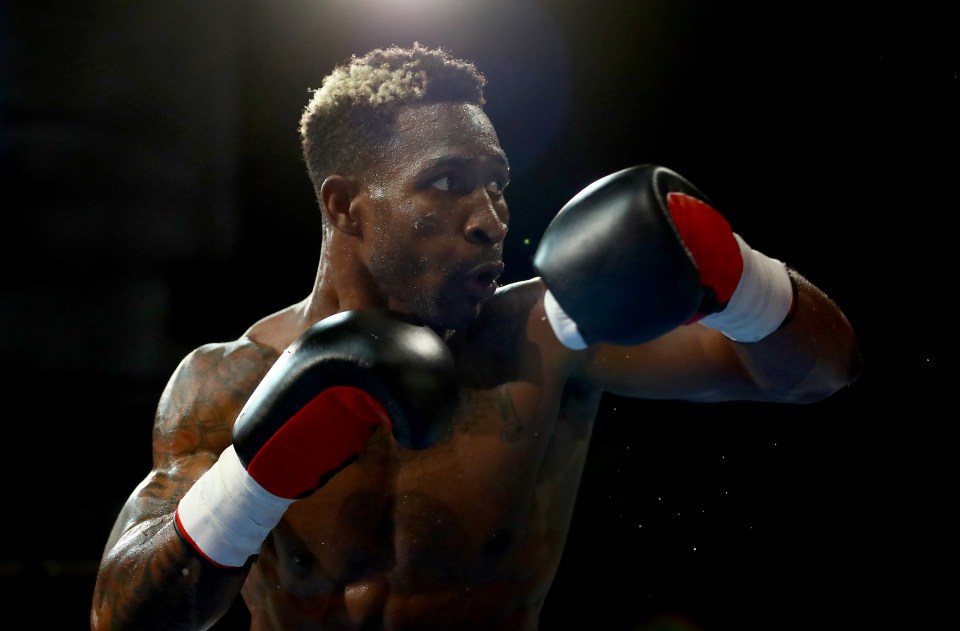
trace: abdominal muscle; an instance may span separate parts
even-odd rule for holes
[[[584,411],[546,410],[537,408],[543,393],[529,383],[515,382],[484,390],[462,392],[459,413],[450,437],[422,452],[400,449],[385,428],[377,431],[361,457],[309,497],[294,503],[264,544],[242,591],[255,630],[325,629],[483,629],[488,630],[533,629],[560,560],[587,449],[590,421]]]

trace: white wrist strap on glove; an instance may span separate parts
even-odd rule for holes
[[[750,248],[739,235],[735,235],[740,248],[743,261],[743,270],[740,280],[725,309],[700,319],[699,323],[718,330],[732,340],[739,342],[755,342],[767,336],[780,326],[792,308],[794,297],[793,286],[784,264]]]
[[[257,554],[262,543],[271,529],[277,524],[293,500],[276,496],[266,490],[248,474],[231,444],[221,455],[218,461],[187,492],[179,504],[176,517],[181,532],[201,554],[214,564],[225,567],[242,567],[251,555]]]
[[[544,306],[548,320],[558,340],[565,346],[573,350],[580,350],[586,348],[587,344],[580,334],[576,324],[562,308],[551,292],[547,290],[544,296]]]

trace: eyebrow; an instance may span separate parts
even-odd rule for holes
[[[488,159],[500,165],[509,171],[510,167],[507,158],[502,153],[485,154],[481,157],[473,156],[445,156],[435,160],[430,163],[429,168],[458,167],[463,167],[473,162]]]

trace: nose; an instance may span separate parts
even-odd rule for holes
[[[508,228],[508,214],[506,204],[502,199],[498,200],[491,199],[487,193],[481,189],[470,196],[472,207],[471,212],[464,227],[465,237],[472,243],[483,245],[492,245],[502,242],[505,238]]]

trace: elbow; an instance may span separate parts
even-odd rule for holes
[[[99,589],[94,591],[94,598],[90,614],[90,625],[91,631],[106,631],[111,628],[111,617],[109,608],[100,596]]]
[[[746,374],[757,399],[762,401],[795,404],[809,404],[821,402],[839,393],[857,381],[863,370],[863,361],[858,347],[854,342],[821,353],[805,355],[801,352],[785,353],[781,347],[768,352],[762,369],[747,369]],[[792,361],[785,362],[777,361],[786,355],[792,357]]]
[[[793,392],[790,400],[795,403],[808,404],[821,402],[837,394],[850,386],[859,379],[863,371],[863,359],[858,347],[854,345],[844,354],[839,355],[842,359],[835,362],[823,364],[811,372],[807,379],[803,380]]]

